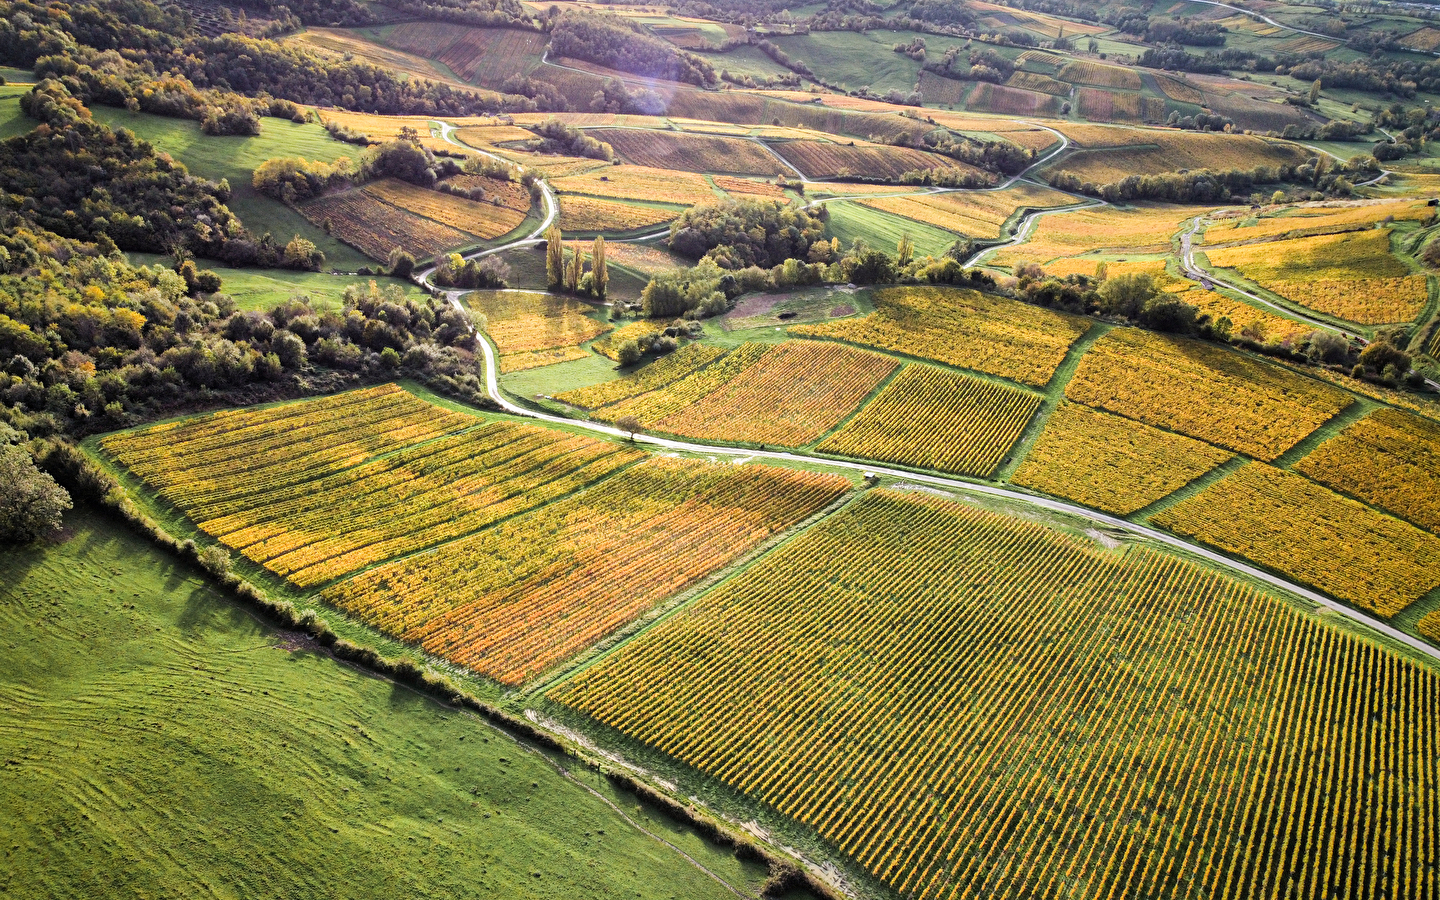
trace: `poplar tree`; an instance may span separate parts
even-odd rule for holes
[[[608,271],[605,256],[605,244],[603,236],[596,235],[593,242],[591,259],[592,273],[592,285],[595,295],[601,300],[605,300],[608,283]]]
[[[546,233],[546,263],[547,279],[550,287],[554,289],[562,286],[564,277],[564,268],[563,245],[561,231],[558,224],[552,224]]]

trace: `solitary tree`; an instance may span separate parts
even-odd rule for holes
[[[24,449],[13,444],[0,444],[0,544],[28,542],[59,526],[63,512],[72,506],[68,493],[56,483],[50,475],[39,470]]]
[[[547,278],[549,285],[552,289],[558,288],[563,284],[564,276],[564,263],[562,235],[558,224],[552,224],[546,233],[546,262]]]
[[[621,417],[616,420],[615,424],[617,428],[628,433],[631,441],[634,441],[635,435],[643,430],[643,426],[639,419],[631,415]]]
[[[1320,99],[1322,87],[1322,79],[1316,78],[1309,89],[1308,98],[1309,104],[1313,105]]]
[[[605,242],[603,236],[597,235],[594,239],[591,258],[593,290],[598,298],[603,301],[606,297],[606,293],[608,285],[608,271],[605,256]]]
[[[397,278],[408,278],[413,272],[416,262],[415,257],[397,245],[392,250],[389,259],[390,274]]]

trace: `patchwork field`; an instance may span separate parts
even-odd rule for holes
[[[1116,328],[1105,335],[1087,351],[1065,393],[1069,399],[1268,461],[1277,457],[1349,405],[1352,399],[1346,394],[1271,363],[1197,341],[1175,339],[1132,328]]]
[[[719,780],[752,800],[812,827],[831,845],[905,897],[1051,897],[1080,882],[1088,898],[1129,892],[1157,898],[1269,896],[1294,879],[1307,896],[1337,892],[1365,871],[1396,892],[1414,893],[1428,877],[1428,786],[1440,775],[1434,754],[1408,750],[1440,739],[1431,709],[1440,691],[1435,675],[1266,595],[1172,557],[1140,548],[1112,552],[1072,535],[947,500],[881,491],[869,495],[549,694],[552,698]],[[1304,847],[1311,864],[1294,870],[1286,847]],[[1386,822],[1395,822],[1393,850],[1382,841]],[[1367,809],[1371,815],[1337,816],[1338,809]]]
[[[1108,512],[1126,516],[1174,492],[1232,458],[1230,453],[1209,444],[1077,404],[1064,403],[1052,414],[1038,440],[1012,478],[1012,483],[1075,501]]]
[[[1064,66],[1057,74],[1058,79],[1076,84],[1080,84],[1134,91],[1139,91],[1142,85],[1138,73],[1131,69],[1088,61],[1074,61]]]
[[[1214,485],[1153,517],[1154,524],[1258,563],[1364,609],[1390,617],[1440,585],[1440,538],[1333,492],[1301,476],[1253,462]]]
[[[845,426],[816,446],[817,451],[874,460],[951,473],[987,477],[993,474],[1018,439],[1038,407],[1042,398],[1029,392],[929,366],[909,365]]]
[[[500,360],[500,371],[509,372],[584,357],[586,352],[580,346],[612,330],[610,326],[586,314],[595,309],[581,300],[554,295],[517,291],[481,291],[468,293],[464,300],[470,308],[486,317],[485,330],[495,344]]]
[[[1038,116],[1048,117],[1057,116],[1063,101],[1052,94],[981,82],[974,85],[964,102],[966,110],[1007,115]]]
[[[326,589],[324,598],[384,631],[507,685],[515,685],[546,671],[654,609],[668,597],[729,564],[761,542],[816,513],[850,487],[844,478],[754,465],[746,466],[654,458],[621,472],[601,486],[518,517],[429,554],[409,557],[371,570]]]
[[[1440,532],[1440,425],[1429,419],[1391,408],[1380,408],[1321,445],[1296,463],[1295,469],[1316,481],[1401,517],[1432,532]]]
[[[746,139],[668,131],[623,129],[607,129],[600,131],[591,131],[591,135],[610,144],[626,161],[640,166],[705,173],[727,173],[773,177],[777,173],[787,171],[786,167],[758,142]]]
[[[918,357],[1007,378],[1023,384],[1042,386],[1047,383],[1076,339],[1088,329],[1089,323],[1080,318],[968,290],[940,288],[886,288],[875,293],[875,312],[862,318],[793,327],[793,334],[841,340]]]

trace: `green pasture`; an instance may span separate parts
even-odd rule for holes
[[[186,165],[192,173],[216,180],[228,179],[233,195],[228,205],[257,236],[269,231],[281,245],[296,233],[314,242],[326,255],[326,267],[348,272],[371,263],[367,257],[330,236],[288,207],[255,191],[250,184],[253,170],[269,158],[288,156],[331,162],[343,156],[358,158],[363,148],[334,140],[320,124],[297,124],[284,119],[262,118],[262,134],[250,137],[203,135],[197,122],[139,113],[96,105],[92,109],[95,118],[117,128],[127,128]]]
[[[732,897],[731,892],[672,849],[639,830],[598,794],[626,803],[591,772],[566,778],[553,762],[478,720],[317,653],[309,643],[269,628],[211,588],[197,571],[92,511],[67,515],[64,533],[35,547],[0,550],[0,617],[7,645],[0,657],[0,806],[0,895],[48,898],[246,896],[332,897]],[[646,813],[632,802],[620,807],[632,821],[676,844],[722,876],[753,892],[763,872]]]
[[[908,232],[914,241],[916,256],[941,256],[953,243],[959,235],[935,227],[872,209],[850,201],[839,201],[826,204],[829,212],[828,229],[831,236],[839,238],[843,246],[848,248],[854,239],[861,238],[874,248],[893,254],[902,236]]]

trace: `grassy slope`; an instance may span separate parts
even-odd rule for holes
[[[250,177],[255,167],[269,158],[298,155],[308,160],[332,161],[342,156],[358,158],[361,148],[333,140],[321,126],[265,117],[262,121],[262,134],[252,137],[213,137],[204,135],[196,122],[125,111],[97,105],[91,108],[95,118],[117,128],[126,127],[186,165],[193,173],[214,179],[227,178],[234,194],[228,205],[256,235],[269,232],[282,244],[297,233],[312,241],[326,254],[326,267],[349,272],[371,263],[363,254],[331,237],[289,208],[252,190]]]
[[[19,101],[20,95],[29,90],[28,86],[8,85],[0,86],[0,140],[26,133],[34,128],[37,123],[24,115],[20,110]]]
[[[0,894],[19,897],[192,896],[721,897],[729,892],[552,768],[548,762],[478,721],[311,652],[284,648],[285,636],[260,625],[199,580],[199,574],[95,514],[70,514],[66,542],[0,552],[0,621],[7,640],[0,662],[0,820]],[[649,823],[713,866],[727,865],[661,823]],[[727,866],[753,888],[757,874],[731,861]]]
[[[267,310],[297,294],[308,296],[311,307],[317,310],[340,310],[344,289],[352,284],[364,287],[372,280],[383,288],[390,285],[399,285],[408,296],[423,297],[425,293],[412,282],[402,279],[383,277],[339,276],[327,274],[263,269],[237,269],[205,264],[201,266],[217,273],[223,280],[222,291],[232,297],[243,310]],[[136,264],[147,265],[161,264],[169,266],[173,262],[169,257],[152,254],[131,253],[127,256]]]
[[[828,228],[829,234],[840,239],[842,246],[848,248],[855,238],[863,238],[871,247],[893,254],[902,235],[908,232],[914,241],[916,256],[941,256],[956,239],[958,235],[902,217],[889,214],[849,201],[827,203],[829,213]]]

